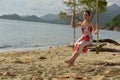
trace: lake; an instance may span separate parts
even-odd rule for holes
[[[0,51],[14,49],[25,49],[40,48],[52,46],[62,45],[66,45],[72,42],[73,42],[73,30],[70,25],[64,25],[56,24],[44,23],[30,22],[24,21],[10,20],[4,19],[0,19]],[[100,39],[110,38],[111,39],[118,41],[120,41],[120,32],[114,31],[112,31],[100,30],[100,36],[99,34]],[[80,28],[77,28],[76,31],[76,36],[78,39],[81,35],[81,31]],[[94,34],[94,39],[96,39],[96,37]]]

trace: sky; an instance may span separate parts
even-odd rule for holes
[[[62,0],[0,0],[0,15],[7,14],[13,14],[15,13],[21,15],[36,15],[40,17],[41,16],[48,14],[58,14],[59,11],[65,10],[66,7],[65,6],[62,2]],[[120,7],[120,0],[107,0],[108,4],[109,7],[110,5],[115,3],[119,5]]]

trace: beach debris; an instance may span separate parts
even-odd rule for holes
[[[78,76],[74,78],[77,80],[83,80],[83,78]]]
[[[101,62],[96,65],[105,66],[117,66],[118,65],[119,67],[120,63],[120,62]]]
[[[3,75],[6,76],[16,76],[14,73],[7,71],[8,72],[4,72]]]
[[[0,72],[0,75],[2,75],[4,74]]]
[[[14,63],[18,63],[23,64],[24,62],[19,60],[15,60],[17,61],[14,61]]]
[[[116,56],[116,53],[111,54],[114,56]]]
[[[113,54],[114,57],[116,54]]]
[[[53,48],[51,47],[50,45],[49,49]]]
[[[33,75],[32,80],[38,80],[38,76],[34,76]]]
[[[32,80],[42,80],[44,79],[38,76],[33,75]]]
[[[46,57],[42,56],[37,59],[48,59]]]
[[[57,80],[67,80],[73,78],[71,79],[78,80],[84,80],[83,77],[77,76],[65,76],[61,77],[53,77]]]
[[[58,80],[63,79],[61,80],[65,79],[69,79],[71,77],[69,76],[66,76],[62,77],[53,77],[53,78]]]
[[[117,76],[115,77],[118,78],[116,77],[120,75],[120,68],[118,67],[113,67],[115,68],[111,68],[108,72],[103,75],[106,77],[112,77],[115,76],[113,77]],[[114,79],[112,80],[119,80],[120,78],[120,76],[119,79]]]

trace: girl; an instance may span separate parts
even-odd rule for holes
[[[98,24],[96,24],[96,29],[94,29],[94,25],[93,24],[90,20],[90,11],[84,11],[83,16],[84,20],[79,22],[80,23],[74,24],[74,22],[75,14],[72,15],[71,26],[74,27],[81,27],[82,35],[80,39],[78,39],[74,45],[74,48],[73,53],[71,58],[65,61],[65,64],[66,62],[69,66],[73,66],[75,61],[81,52],[82,53],[86,53],[88,50],[88,45],[92,44],[93,39],[92,34],[93,31],[96,35],[98,32]]]

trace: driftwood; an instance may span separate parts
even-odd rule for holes
[[[89,45],[89,49],[91,49],[93,47],[101,48],[107,44],[105,43],[99,43],[99,45],[95,44]]]
[[[99,50],[99,48],[97,49],[101,52],[120,52],[120,50],[108,48],[100,48]],[[96,48],[91,48],[90,50],[91,52],[96,51]]]
[[[90,47],[90,50],[91,52],[96,51],[96,47],[100,52],[120,52],[120,50],[109,48],[103,48],[103,46],[105,46],[107,42],[115,45],[120,46],[120,43],[117,42],[111,39],[100,39],[99,42],[100,42],[99,45],[95,45],[94,47]],[[93,42],[96,42],[96,40],[93,40]]]
[[[96,51],[96,47],[99,51],[100,52],[120,52],[120,50],[109,48],[104,48],[102,47],[108,44],[106,43],[110,43],[113,44],[117,46],[120,46],[120,43],[117,42],[111,39],[99,39],[99,43],[100,41],[99,45],[96,44],[96,40],[93,40],[93,44],[88,46],[90,47],[89,48],[91,52]],[[68,45],[68,47],[74,47],[74,45]]]
[[[116,42],[115,40],[109,39],[99,39],[99,42],[103,43],[104,42],[113,43],[111,44],[119,45],[120,47],[120,43]],[[96,42],[96,40],[93,40],[93,42]]]

